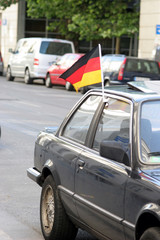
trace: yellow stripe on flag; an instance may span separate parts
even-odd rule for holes
[[[101,78],[101,70],[97,70],[97,71],[88,72],[84,74],[83,75],[82,79],[80,79],[82,80],[74,84],[73,85],[76,91],[78,91],[79,88],[90,85],[98,83],[102,81]]]

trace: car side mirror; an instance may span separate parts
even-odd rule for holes
[[[123,143],[114,141],[109,141],[105,140],[100,143],[100,155],[103,157],[116,161],[120,163],[124,163],[125,165],[129,166],[129,158],[127,152],[126,154],[126,149],[124,148]]]

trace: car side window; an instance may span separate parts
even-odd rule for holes
[[[97,129],[95,137],[93,144],[93,149],[97,151],[99,151],[100,144],[103,140],[114,141],[123,143],[123,145],[127,150],[129,142],[129,141],[130,111],[130,104],[124,101],[110,98],[109,97],[108,101],[105,106],[100,119]]]
[[[23,43],[21,40],[19,41],[18,42],[15,49],[15,53],[19,53],[22,45]]]
[[[86,139],[87,133],[94,115],[101,100],[101,97],[99,96],[89,96],[86,101],[81,104],[81,105],[76,111],[67,124],[64,130],[62,135],[65,137],[82,144],[84,144]]]
[[[34,51],[36,47],[37,42],[36,41],[34,42],[31,41],[29,45],[28,52],[29,53],[34,53]]]
[[[28,41],[27,40],[23,41],[23,42],[19,49],[19,53],[21,53],[26,54],[28,50]]]

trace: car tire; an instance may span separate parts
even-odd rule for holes
[[[140,239],[141,240],[159,240],[160,238],[160,227],[154,227],[147,229],[142,235]]]
[[[65,87],[67,91],[72,91],[73,89],[73,87],[71,83],[67,81],[66,82]]]
[[[13,81],[14,80],[14,76],[13,78],[11,71],[11,69],[8,65],[7,69],[6,76],[7,81]]]
[[[45,82],[45,84],[47,88],[51,88],[52,86],[50,75],[48,72]]]
[[[87,86],[85,87],[80,88],[81,95],[82,94],[84,94],[89,90]]]
[[[30,73],[28,68],[25,70],[24,81],[26,84],[32,84],[33,83],[33,79],[30,77]]]
[[[42,232],[45,239],[46,240],[74,240],[77,234],[77,229],[69,219],[65,212],[64,208],[61,201],[57,188],[53,179],[51,175],[49,175],[45,180],[43,185],[42,188],[40,206],[40,219]]]
[[[110,84],[109,80],[106,80],[105,83],[105,87],[111,86],[110,85]]]

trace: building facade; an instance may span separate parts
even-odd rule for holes
[[[141,0],[140,9],[140,18],[139,37],[139,44],[138,55],[139,57],[148,58],[154,58],[155,56],[155,51],[158,45],[159,47],[160,43],[160,0]]]

